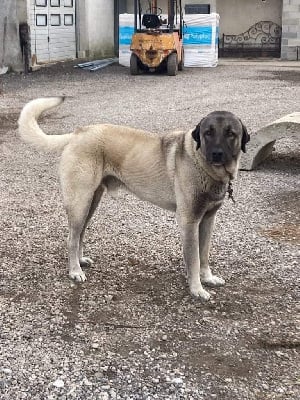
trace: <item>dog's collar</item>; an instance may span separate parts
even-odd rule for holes
[[[228,199],[230,199],[234,202],[232,203],[236,203],[236,202],[233,196],[233,192],[232,181],[231,179],[228,184],[227,192],[228,194]]]

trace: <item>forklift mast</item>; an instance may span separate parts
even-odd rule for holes
[[[174,10],[175,0],[168,0],[168,23],[170,27],[170,32],[173,32],[174,26],[175,11]],[[177,1],[176,2],[177,4]]]
[[[150,9],[151,13],[155,14],[156,12],[157,14],[157,0],[152,0],[151,3]]]
[[[179,15],[180,37],[182,37],[182,27],[183,21],[181,0],[168,0],[168,24],[170,28],[170,32],[172,32],[174,28],[174,22],[177,26],[178,22],[178,13]],[[145,13],[146,10],[142,10],[141,1],[139,0],[134,0],[134,33],[141,29],[141,23],[142,13]],[[152,14],[157,14],[158,8],[158,4],[157,0],[148,0],[149,6],[148,11]],[[176,21],[174,20],[176,16]]]

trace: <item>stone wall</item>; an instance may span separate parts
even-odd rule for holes
[[[283,0],[282,21],[282,31],[281,54],[281,58],[284,60],[300,60],[300,0]]]

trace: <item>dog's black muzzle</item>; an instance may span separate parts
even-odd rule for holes
[[[226,162],[227,161],[226,158],[224,151],[220,148],[215,148],[211,151],[210,158],[209,156],[211,163],[222,164]]]

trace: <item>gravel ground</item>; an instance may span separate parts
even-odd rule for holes
[[[227,200],[218,214],[211,255],[212,269],[228,281],[224,287],[211,290],[212,300],[204,304],[190,297],[187,289],[178,230],[172,214],[140,201],[123,192],[115,200],[105,196],[87,233],[87,252],[96,262],[87,273],[88,281],[80,286],[69,280],[66,265],[67,220],[62,206],[57,172],[58,158],[52,155],[40,154],[19,141],[16,130],[16,121],[23,105],[34,97],[63,94],[69,96],[63,106],[42,119],[41,124],[47,132],[67,132],[79,125],[103,122],[126,124],[162,134],[173,129],[188,129],[195,126],[204,115],[216,109],[232,111],[241,118],[252,134],[260,127],[288,113],[299,110],[300,88],[300,68],[261,62],[250,65],[221,65],[214,69],[187,69],[174,78],[163,75],[130,76],[126,68],[115,65],[94,73],[73,68],[74,63],[64,63],[42,69],[25,77],[20,75],[1,76],[0,115],[0,201],[1,207],[0,230],[1,269],[0,274],[0,400],[39,399],[142,399],[295,400],[300,398],[299,241],[300,192],[299,187],[300,157],[299,143],[288,139],[279,140],[271,158],[254,171],[240,173],[234,188],[237,204]]]

